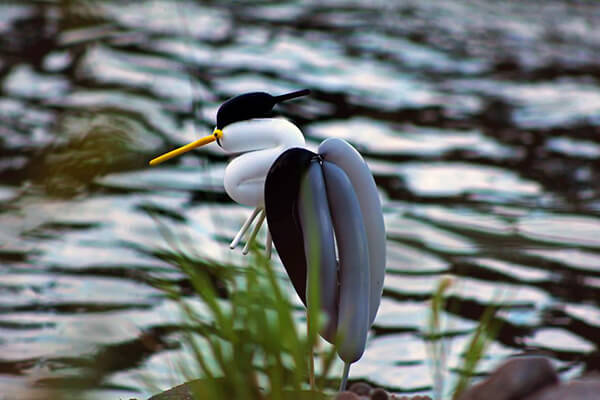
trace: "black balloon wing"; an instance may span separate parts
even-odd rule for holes
[[[265,203],[266,217],[275,247],[292,283],[302,302],[306,305],[306,285],[307,269],[304,251],[303,236],[298,214],[298,200],[301,180],[311,161],[317,154],[302,148],[291,148],[282,153],[272,165],[267,175],[265,183]]]

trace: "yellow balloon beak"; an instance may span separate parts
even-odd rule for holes
[[[152,166],[157,165],[172,158],[180,155],[189,151],[193,149],[210,143],[222,137],[224,133],[219,129],[215,129],[212,135],[206,136],[202,138],[166,153],[151,160],[148,164]]]

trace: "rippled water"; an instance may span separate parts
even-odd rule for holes
[[[231,202],[223,190],[222,178],[227,159],[219,149],[207,147],[153,170],[145,165],[152,156],[201,136],[213,127],[216,108],[223,100],[244,91],[263,90],[279,93],[309,86],[313,96],[281,106],[280,112],[301,126],[311,148],[327,137],[344,137],[361,150],[375,175],[384,203],[389,253],[384,298],[363,359],[353,367],[350,376],[405,393],[431,393],[432,381],[423,335],[430,296],[442,274],[455,278],[445,318],[451,382],[460,363],[460,354],[485,308],[500,304],[501,331],[477,371],[485,374],[506,356],[525,352],[547,354],[565,377],[600,368],[600,29],[600,4],[591,1],[507,2],[364,1],[206,2],[153,0],[124,2],[2,2],[0,13],[0,398],[32,388],[75,385],[97,398],[142,398],[150,393],[146,378],[162,389],[178,383],[176,364],[187,355],[179,345],[179,307],[148,283],[149,276],[187,284],[163,258],[169,249],[148,212],[153,212],[186,237],[196,260],[239,265],[246,263],[238,253],[228,251],[227,242],[249,211]]]

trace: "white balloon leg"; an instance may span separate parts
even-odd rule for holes
[[[349,371],[351,363],[346,362],[345,364],[344,362],[344,368],[341,382],[339,390],[340,392],[345,391],[347,384],[348,377],[349,375]]]
[[[267,228],[266,250],[266,259],[269,260],[271,259],[272,253],[272,246],[273,242],[272,241],[272,237],[269,229]]]
[[[234,249],[239,243],[241,239],[246,232],[249,228],[251,224],[257,216],[262,209],[262,208],[258,207],[253,210],[253,211],[251,215],[249,216],[236,235],[230,245],[230,249]]]
[[[242,251],[243,256],[244,255],[248,254],[250,247],[261,227],[265,219],[266,213],[265,215],[264,209],[261,209],[261,213],[258,221],[255,227],[247,241]]]

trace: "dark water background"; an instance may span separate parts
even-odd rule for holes
[[[150,170],[145,163],[155,155],[206,134],[213,127],[216,108],[223,100],[245,91],[264,90],[277,94],[308,86],[314,95],[280,108],[281,113],[299,124],[312,148],[326,137],[343,137],[360,149],[374,172],[384,202],[389,254],[384,297],[365,355],[350,374],[398,392],[431,393],[432,376],[423,339],[430,294],[443,274],[454,278],[444,329],[448,337],[448,383],[453,379],[462,349],[485,308],[500,304],[501,331],[477,371],[483,374],[507,356],[525,352],[548,355],[565,378],[600,369],[600,2],[590,1],[322,1],[133,1],[1,1],[0,20],[0,399],[31,397],[46,386],[78,386],[99,400],[146,396],[150,391],[146,379],[163,389],[178,383],[177,362],[189,356],[180,346],[178,306],[147,283],[151,275],[189,285],[163,258],[169,249],[148,212],[159,214],[164,222],[188,238],[190,254],[199,261],[243,265],[246,261],[226,245],[250,210],[231,203],[221,185],[227,158],[214,145]]]

